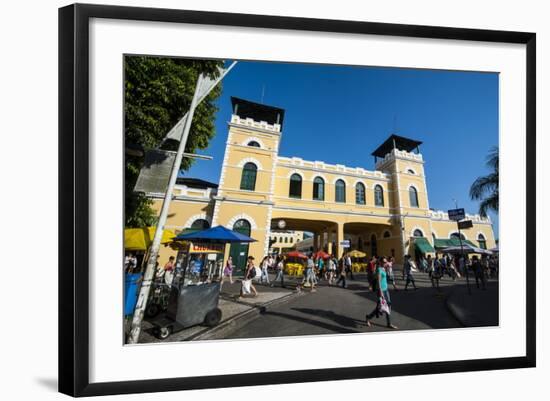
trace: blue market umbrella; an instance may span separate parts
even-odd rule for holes
[[[175,237],[174,240],[209,243],[243,243],[256,242],[256,240],[252,238],[221,226],[217,226],[205,230],[188,233],[182,233]]]

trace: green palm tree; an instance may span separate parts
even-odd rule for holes
[[[470,196],[472,200],[477,200],[481,201],[479,207],[479,214],[484,217],[486,217],[489,210],[498,212],[499,208],[499,151],[498,147],[493,147],[489,152],[486,164],[492,171],[490,174],[477,178],[471,186],[470,191]]]

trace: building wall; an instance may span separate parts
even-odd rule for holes
[[[272,249],[282,253],[284,249],[294,248],[297,243],[303,240],[305,234],[301,231],[285,231],[271,230],[270,234],[270,238],[274,241],[271,246]]]
[[[196,218],[205,218],[213,225],[222,225],[232,229],[237,220],[244,219],[251,224],[251,236],[258,241],[249,245],[249,254],[260,260],[268,251],[272,221],[285,220],[306,225],[299,228],[289,228],[314,232],[313,246],[320,249],[327,249],[340,256],[345,250],[338,245],[332,250],[332,243],[338,244],[345,239],[351,239],[351,249],[361,249],[371,257],[373,249],[373,238],[376,238],[376,254],[395,257],[400,264],[404,254],[414,254],[411,239],[415,230],[420,230],[433,246],[433,234],[438,238],[448,238],[456,229],[456,223],[449,220],[445,213],[430,210],[422,155],[394,149],[376,164],[376,171],[369,171],[362,168],[328,164],[320,161],[307,161],[297,157],[287,157],[277,156],[281,137],[280,126],[240,118],[234,115],[231,120],[218,190],[197,190],[181,187],[175,189],[176,200],[172,202],[166,227],[177,230],[189,227]],[[496,245],[490,222],[475,215],[467,217],[474,221],[474,228],[464,231],[465,237],[478,246],[477,236],[481,233],[485,237],[488,249]],[[254,190],[240,190],[243,165],[248,162],[254,163],[257,168],[256,184]],[[289,196],[290,176],[297,173],[302,179],[302,197],[298,199]],[[324,200],[313,200],[313,179],[320,176],[324,181]],[[335,183],[339,178],[346,183],[346,202],[335,202]],[[359,182],[365,186],[365,204],[356,204],[356,186]],[[376,184],[383,188],[384,206],[376,206],[374,191]],[[417,190],[418,208],[411,205],[409,193],[411,186]],[[175,252],[165,249],[161,253],[161,263]],[[273,244],[274,247],[292,247],[291,243]],[[154,209],[160,210],[161,200],[155,200]],[[261,147],[247,146],[250,141],[256,141]]]

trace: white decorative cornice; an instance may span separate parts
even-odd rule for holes
[[[281,133],[281,124],[269,124],[264,121],[256,121],[251,118],[241,118],[237,115],[232,115],[231,118],[230,125],[236,126],[240,126],[248,128],[252,128],[264,131],[277,133]]]
[[[332,174],[356,177],[354,178],[376,179],[384,181],[389,181],[391,178],[391,174],[387,174],[380,171],[370,171],[360,167],[349,167],[339,164],[334,165],[318,161],[307,161],[298,157],[290,157],[278,156],[276,162],[278,166],[303,169],[317,172],[319,173]]]
[[[386,154],[384,158],[377,162],[375,168],[378,169],[382,168],[387,162],[393,161],[397,159],[413,161],[419,163],[424,163],[422,155],[410,152],[398,150],[399,149],[392,149],[391,153]]]
[[[488,215],[486,218],[482,217],[478,214],[469,214],[465,213],[465,220],[472,220],[472,222],[477,223],[492,224],[490,217]],[[448,218],[448,213],[440,210],[436,211],[430,209],[430,217],[435,221],[439,220],[444,221],[453,221]]]

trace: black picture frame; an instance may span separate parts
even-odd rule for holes
[[[536,367],[536,198],[536,151],[536,33],[378,23],[195,11],[98,5],[76,4],[59,9],[59,255],[59,391],[72,396],[88,396],[242,386],[397,376]],[[526,48],[526,188],[526,276],[526,355],[519,357],[340,368],[242,374],[96,383],[89,382],[89,289],[89,222],[89,132],[88,128],[89,92],[89,22],[91,18],[150,21],[212,25],[394,36],[525,44]]]

